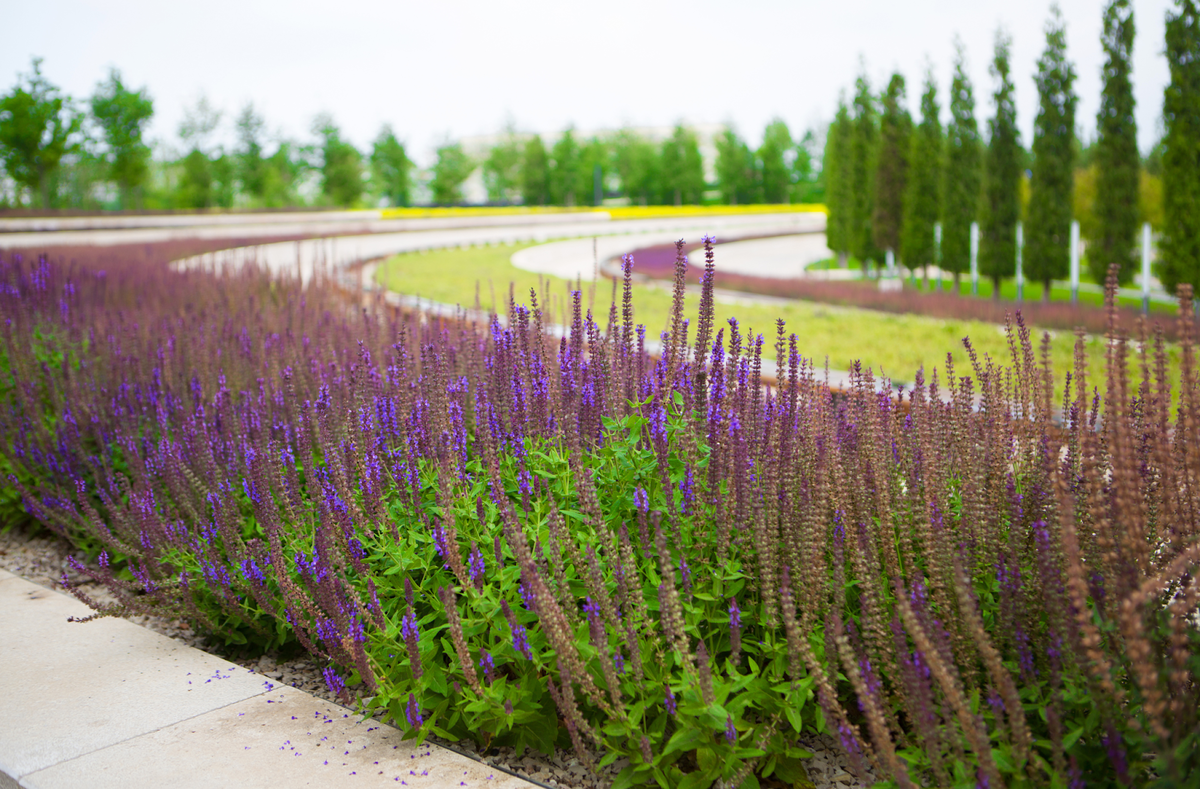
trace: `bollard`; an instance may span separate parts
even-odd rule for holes
[[[942,259],[941,255],[942,233],[942,224],[938,221],[934,226],[934,242],[935,246],[934,255],[935,266],[938,271],[936,285],[936,290],[941,291],[942,289],[941,265]]]
[[[1018,221],[1016,225],[1016,285],[1017,289],[1016,298],[1017,302],[1023,301],[1023,288],[1024,284],[1023,271],[1023,224]]]
[[[1149,313],[1151,267],[1151,226],[1148,222],[1143,224],[1142,243],[1142,311],[1144,315]]]
[[[1070,276],[1071,304],[1078,304],[1078,292],[1080,277],[1080,226],[1078,222],[1073,220],[1070,229]]]
[[[979,226],[977,222],[972,222],[970,228],[970,268],[971,292],[973,296],[978,296],[978,259],[979,237]]]

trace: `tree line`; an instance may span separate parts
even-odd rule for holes
[[[427,172],[420,172],[390,126],[385,125],[366,152],[352,145],[328,113],[315,117],[307,143],[270,136],[264,117],[249,103],[233,119],[233,145],[215,142],[223,114],[202,98],[186,110],[177,131],[179,146],[154,157],[145,133],[154,113],[154,102],[145,88],[132,89],[115,68],[90,96],[78,100],[64,94],[43,75],[39,58],[0,101],[0,207],[107,209],[175,209],[268,208],[306,205],[355,206],[370,205],[411,206],[420,186],[425,202],[446,206],[463,202],[463,183],[480,167],[489,203],[559,206],[593,205],[613,197],[635,204],[766,203],[819,202],[824,198],[820,144],[812,130],[795,140],[785,122],[775,119],[765,128],[762,144],[753,149],[730,126],[716,140],[715,163],[706,169],[696,131],[679,123],[668,137],[658,141],[632,128],[583,138],[570,128],[547,143],[542,136],[506,130],[482,155],[471,156],[460,141],[448,141],[436,148],[436,159]]]
[[[1068,58],[1065,23],[1057,6],[1052,7],[1035,79],[1038,101],[1032,145],[1026,150],[1020,142],[1010,61],[1011,37],[998,30],[991,65],[993,113],[982,134],[975,112],[975,97],[962,46],[958,44],[948,96],[949,122],[943,129],[938,85],[930,72],[923,81],[918,120],[906,110],[906,78],[895,72],[881,93],[874,93],[865,74],[856,80],[852,98],[842,100],[826,136],[824,163],[829,244],[844,264],[850,255],[879,272],[889,250],[912,271],[936,265],[954,276],[956,286],[970,264],[972,223],[978,223],[978,273],[993,280],[993,295],[998,295],[1000,282],[1016,274],[1018,222],[1023,232],[1022,271],[1027,280],[1043,283],[1043,298],[1049,298],[1050,281],[1068,276],[1071,221],[1078,220],[1087,245],[1088,273],[1101,284],[1111,264],[1117,264],[1121,283],[1129,283],[1137,267],[1137,234],[1142,221],[1151,221],[1159,235],[1159,276],[1172,293],[1181,282],[1200,285],[1200,56],[1200,15],[1196,0],[1179,0],[1167,17],[1165,48],[1171,76],[1164,98],[1162,138],[1146,158],[1139,155],[1131,76],[1135,21],[1130,0],[1109,0],[1103,10],[1103,85],[1095,141],[1083,146],[1076,132],[1076,69]]]
[[[146,89],[129,87],[115,68],[90,96],[78,100],[64,94],[41,73],[41,59],[34,58],[31,67],[0,100],[0,207],[103,209],[148,209],[263,208],[315,205],[351,206],[380,199],[398,205],[408,202],[412,166],[401,143],[388,125],[383,127],[366,156],[346,139],[328,114],[315,116],[309,143],[271,137],[262,114],[249,103],[233,119],[235,144],[227,147],[213,141],[223,115],[202,98],[186,111],[177,132],[183,150],[156,160],[145,134],[154,113],[154,102]]]

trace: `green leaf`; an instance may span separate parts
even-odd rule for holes
[[[684,751],[693,749],[703,741],[707,735],[707,733],[693,727],[677,730],[662,753],[665,756],[678,751]]]
[[[693,772],[684,774],[683,779],[677,784],[677,789],[708,789],[714,782],[714,777],[704,770],[699,770]]]

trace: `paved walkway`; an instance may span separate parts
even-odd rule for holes
[[[93,613],[75,599],[0,571],[0,789],[125,789],[171,787],[202,789],[320,787],[454,787],[532,789],[536,785],[429,743],[419,748],[401,739],[401,732],[295,689],[265,681],[265,677],[121,619],[109,618],[83,624],[66,621]]]

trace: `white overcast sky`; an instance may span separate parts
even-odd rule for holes
[[[897,69],[909,80],[909,107],[916,111],[926,63],[933,65],[944,109],[956,33],[966,44],[981,122],[991,113],[989,69],[995,30],[1002,25],[1011,33],[1022,142],[1029,145],[1036,105],[1033,75],[1043,44],[1050,0],[742,0],[738,2],[631,0],[581,3],[568,0],[428,0],[416,2],[208,0],[186,3],[126,0],[0,0],[5,42],[0,49],[0,88],[6,90],[38,55],[48,78],[73,96],[87,96],[114,65],[130,86],[148,88],[157,109],[150,136],[174,146],[183,109],[203,93],[225,112],[226,131],[234,111],[251,100],[261,109],[273,133],[308,140],[314,114],[329,111],[352,141],[365,148],[384,122],[391,124],[418,161],[429,161],[434,145],[448,137],[493,133],[510,117],[521,131],[554,132],[572,124],[581,129],[729,120],[754,143],[769,120],[779,115],[796,131],[828,121],[863,63],[876,89]],[[1134,0],[1137,34],[1134,78],[1140,146],[1146,150],[1159,135],[1163,89],[1169,77],[1163,52],[1164,18],[1172,0]],[[1077,66],[1078,124],[1085,137],[1093,136],[1100,91],[1102,0],[1062,0],[1070,57]]]

